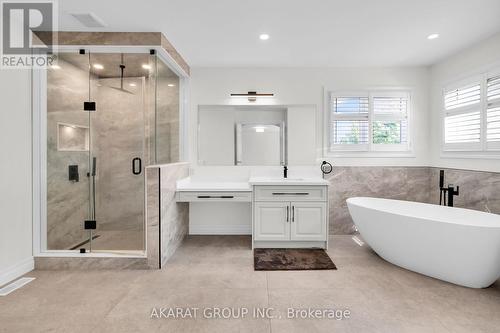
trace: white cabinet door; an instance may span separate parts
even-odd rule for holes
[[[291,240],[300,241],[326,241],[327,237],[326,232],[327,230],[326,225],[327,221],[326,214],[326,203],[322,202],[291,202]]]
[[[258,241],[271,241],[290,240],[290,202],[256,202],[254,210],[254,239]]]

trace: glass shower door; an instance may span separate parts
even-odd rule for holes
[[[49,69],[47,75],[47,150],[46,179],[47,197],[46,250],[67,250],[91,252],[124,252],[142,253],[145,249],[145,166],[155,161],[157,148],[156,141],[157,104],[165,102],[157,98],[157,57],[148,53],[93,53],[87,50],[58,54],[58,65]],[[175,84],[170,77],[165,84]],[[178,153],[168,150],[170,156]],[[167,151],[164,145],[160,150]]]
[[[144,209],[145,205],[145,166],[148,162],[146,133],[148,117],[146,104],[148,92],[147,88],[154,65],[149,54],[91,53],[90,58],[90,99],[96,103],[96,112],[90,112],[90,130],[91,134],[90,153],[95,171],[90,193],[92,210],[97,226],[92,244],[92,251],[143,251],[145,247]]]

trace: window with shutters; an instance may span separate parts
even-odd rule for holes
[[[392,91],[386,91],[374,92],[342,93],[330,93],[330,127],[329,148],[331,152],[376,151],[409,151],[409,122],[410,94],[406,92]]]
[[[500,151],[500,74],[496,74],[487,73],[445,89],[443,97],[444,115],[443,128],[444,126],[444,137],[443,150],[446,152],[488,152],[493,155],[495,151]]]
[[[498,75],[487,79],[487,99],[486,122],[486,135],[487,149],[492,150],[500,150],[500,75]]]
[[[444,98],[445,117],[444,122],[444,131],[445,149],[452,150],[473,150],[481,147],[481,83],[478,81],[472,83],[445,91]]]

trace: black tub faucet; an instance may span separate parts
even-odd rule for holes
[[[288,169],[287,165],[284,165],[283,174],[284,178],[287,178],[288,174]]]
[[[447,191],[448,195],[448,205],[449,207],[453,207],[454,205],[454,196],[458,196],[459,194],[459,187],[458,185],[455,190],[455,187],[452,185],[454,184],[449,184],[448,187]]]
[[[439,186],[440,190],[440,196],[439,205],[447,205],[446,200],[448,188],[444,187],[445,179],[445,172],[444,170],[440,170]]]

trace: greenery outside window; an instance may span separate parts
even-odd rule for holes
[[[409,122],[410,94],[406,92],[384,91],[380,92],[330,93],[330,126],[329,147],[331,152],[346,151],[394,151],[405,152],[409,151]]]

